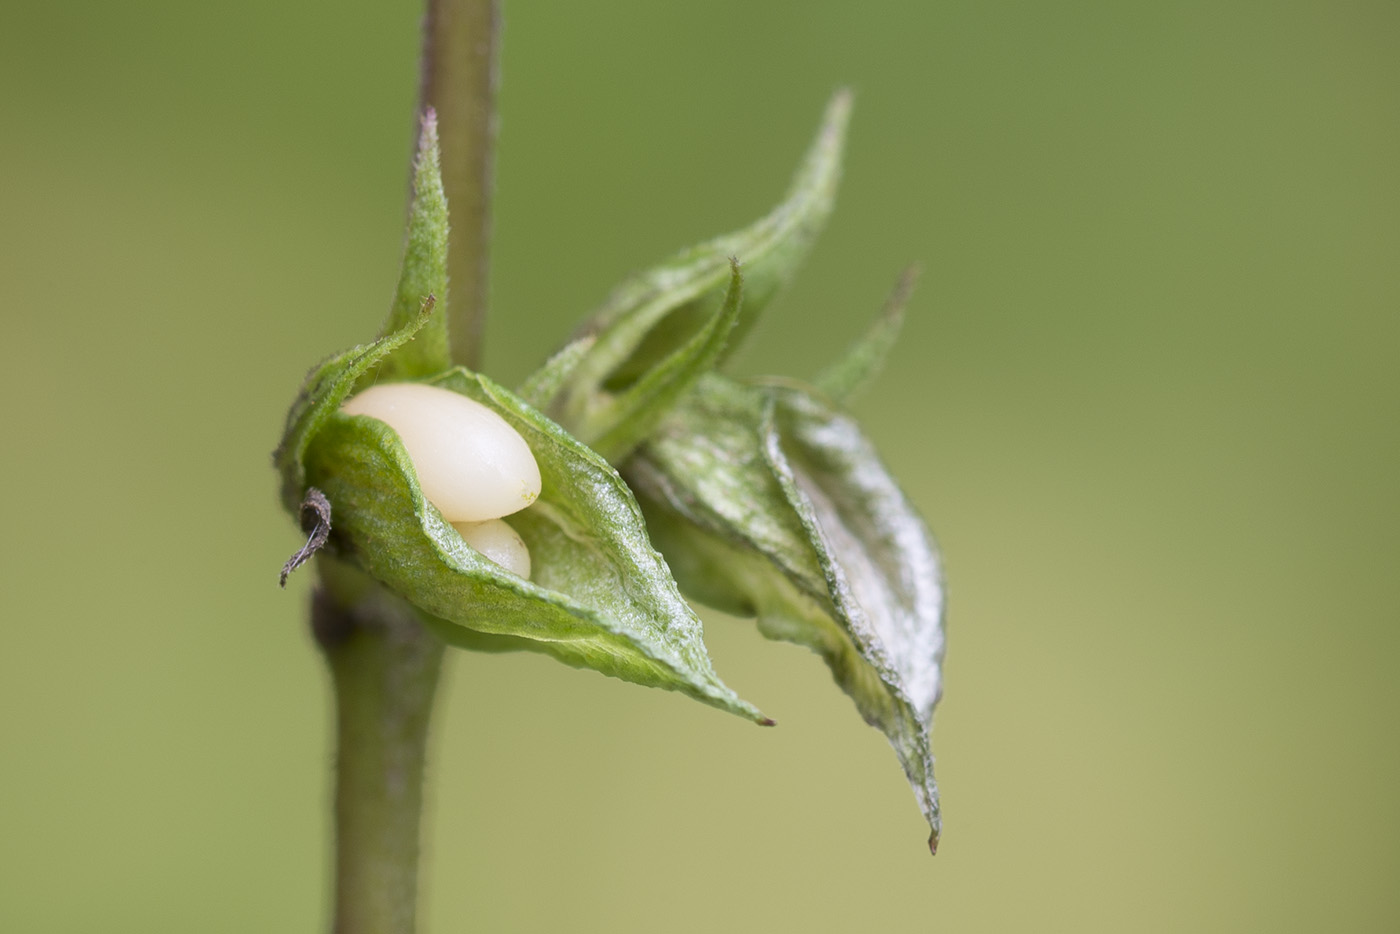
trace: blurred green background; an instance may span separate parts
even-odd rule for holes
[[[845,184],[834,220],[800,279],[736,363],[741,372],[813,373],[861,329],[907,261],[927,269],[889,372],[857,408],[945,546],[951,594],[947,690],[934,733],[947,825],[937,858],[893,755],[805,651],[761,640],[746,622],[710,615],[706,634],[721,676],[781,723],[767,731],[686,700],[529,657],[455,656],[434,744],[425,914],[428,931],[1400,930],[1400,490],[1400,4],[1379,2],[612,2],[507,4],[489,372],[517,381],[626,273],[756,217],[777,200],[832,88],[847,81],[859,92]],[[8,1],[0,11],[0,295],[5,320],[0,757],[0,930],[22,932],[303,932],[325,929],[328,765],[326,677],[302,623],[308,577],[279,592],[275,572],[299,539],[276,505],[268,454],[305,368],[376,330],[394,285],[416,88],[417,3]]]

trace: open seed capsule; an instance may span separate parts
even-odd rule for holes
[[[482,522],[508,515],[528,506],[540,495],[541,479],[537,463],[521,435],[494,411],[467,397],[442,388],[413,383],[392,383],[374,386],[346,401],[341,410],[347,414],[369,416],[385,422],[397,433],[415,467],[421,490],[449,522]]]
[[[517,532],[504,521],[498,519],[477,523],[453,522],[453,526],[471,547],[506,570],[522,578],[529,579],[531,572],[531,560],[528,548]]]

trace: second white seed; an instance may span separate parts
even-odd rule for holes
[[[469,545],[484,556],[511,573],[528,580],[531,573],[531,560],[529,550],[519,534],[504,521],[498,519],[477,523],[451,523]]]

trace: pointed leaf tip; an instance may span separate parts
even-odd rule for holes
[[[871,384],[883,368],[901,333],[905,317],[905,310],[921,271],[915,263],[904,270],[877,317],[864,334],[847,351],[842,357],[831,364],[815,378],[815,385],[831,399],[846,404]]]
[[[853,107],[854,95],[850,88],[840,88],[831,97],[824,111],[819,131],[806,154],[792,185],[791,194],[809,185],[822,184],[825,176],[831,172],[833,160],[839,173],[839,162],[843,149]]]
[[[391,333],[422,312],[426,297],[431,296],[438,311],[413,343],[395,351],[380,364],[379,376],[389,379],[418,379],[444,371],[451,366],[447,327],[446,304],[448,300],[447,257],[449,227],[447,203],[441,175],[440,155],[436,116],[430,107],[422,113],[418,150],[414,162],[413,192],[398,281],[393,302],[381,334]]]

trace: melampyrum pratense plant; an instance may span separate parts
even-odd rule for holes
[[[484,269],[484,236],[464,240],[477,255],[450,265],[449,209],[433,103],[460,105],[430,80],[455,64],[433,61],[452,51],[435,5],[428,20],[425,95],[404,254],[395,298],[378,337],[317,365],[293,403],[275,457],[283,505],[311,537],[282,575],[314,556],[320,580],[313,599],[313,629],[330,662],[338,705],[337,930],[410,930],[412,925],[423,748],[442,646],[487,652],[532,651],[637,684],[668,689],[764,725],[772,722],[718,679],[705,650],[700,621],[685,598],[755,621],[762,636],[806,646],[821,656],[866,721],[888,736],[938,843],[940,819],[929,736],[944,647],[941,567],[934,540],[844,405],[871,380],[896,340],[913,277],[906,275],[863,338],[816,378],[741,378],[725,372],[725,359],[796,270],[832,211],[852,97],[837,92],[783,202],[752,226],[694,247],[627,281],[524,383],[511,390],[453,360],[448,308],[461,295],[485,295],[479,283],[449,282],[449,270]],[[464,195],[484,203],[490,175],[479,173]],[[491,63],[475,101],[489,112]],[[489,166],[489,126],[473,144]]]

